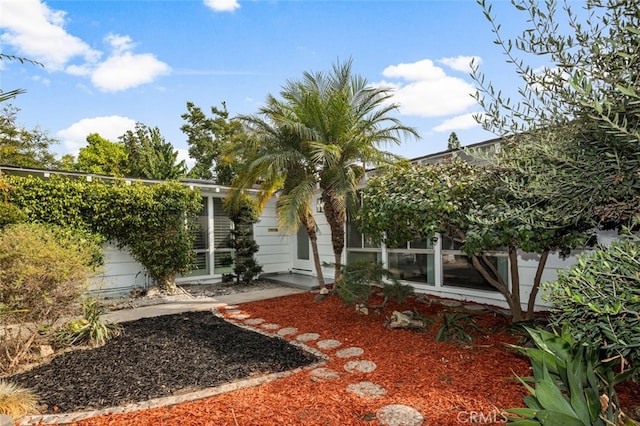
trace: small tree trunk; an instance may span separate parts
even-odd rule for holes
[[[175,283],[175,275],[169,275],[171,276],[155,277],[154,279],[160,292],[166,294],[177,294],[177,287]]]
[[[491,285],[502,294],[509,307],[512,317],[512,322],[518,322],[522,320],[522,311],[519,302],[516,304],[512,294],[509,290],[507,283],[505,283],[499,275],[492,276],[484,265],[476,255],[471,255],[471,260],[473,265],[483,277]]]
[[[542,253],[539,261],[534,279],[533,285],[529,296],[527,314],[527,320],[533,317],[535,305],[535,301],[538,293],[539,287],[549,253],[549,249],[542,252]]]
[[[319,254],[317,243],[317,232],[315,227],[315,223],[311,215],[303,219],[303,223],[309,236],[310,241],[311,245],[314,264],[315,269],[320,288],[322,289],[326,287],[325,283],[321,264]]]
[[[341,277],[342,269],[341,261],[345,243],[345,230],[344,230],[346,219],[344,211],[339,211],[335,206],[336,204],[333,199],[331,194],[327,191],[323,191],[322,198],[325,216],[330,227],[331,231],[332,246],[334,254],[334,281],[338,281]],[[335,291],[336,286],[334,286]]]
[[[512,317],[512,322],[518,322],[524,320],[523,312],[521,304],[519,273],[517,255],[517,248],[514,246],[509,246],[509,256],[511,283],[511,296],[513,300]]]

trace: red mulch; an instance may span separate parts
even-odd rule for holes
[[[323,351],[329,355],[342,348],[356,346],[364,349],[364,354],[359,359],[372,360],[378,365],[373,373],[349,374],[342,369],[347,360],[335,357],[325,366],[341,373],[340,379],[320,382],[312,381],[307,371],[257,387],[241,390],[203,400],[167,407],[117,415],[108,415],[81,421],[77,425],[192,425],[233,426],[261,425],[327,425],[338,426],[379,424],[372,413],[387,404],[404,404],[417,409],[426,419],[427,425],[455,425],[475,420],[485,424],[494,424],[488,420],[495,417],[497,424],[505,423],[498,413],[503,409],[523,406],[524,387],[513,379],[514,374],[529,376],[529,362],[506,347],[504,343],[517,343],[517,337],[506,333],[504,318],[489,313],[477,314],[478,322],[485,327],[497,326],[500,331],[475,335],[473,348],[451,343],[434,342],[439,323],[425,333],[402,330],[391,330],[384,325],[384,319],[394,310],[418,310],[424,317],[434,317],[444,307],[414,301],[402,306],[388,306],[383,313],[365,316],[356,313],[353,307],[346,307],[336,296],[315,303],[311,294],[300,294],[281,298],[243,304],[240,309],[254,318],[261,318],[284,327],[297,327],[298,333],[311,332],[320,333],[321,339],[337,339],[343,343],[339,348]],[[387,395],[377,398],[363,398],[345,391],[348,385],[360,381],[371,381],[385,388]],[[637,387],[632,387],[631,393],[638,391]]]

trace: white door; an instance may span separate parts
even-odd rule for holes
[[[293,259],[292,266],[293,272],[298,273],[312,275],[313,273],[313,264],[310,241],[308,234],[304,227],[300,227],[297,233],[293,238],[293,254],[292,252]]]

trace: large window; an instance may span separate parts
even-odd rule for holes
[[[347,247],[347,263],[366,261],[380,263],[382,262],[382,257],[380,245],[373,242],[373,239],[362,234],[358,231],[356,223],[348,222],[346,227],[347,231],[346,245]]]
[[[397,279],[418,283],[435,285],[435,258],[433,244],[431,238],[423,238],[404,243],[388,250],[388,268]]]
[[[490,285],[472,264],[470,258],[461,250],[462,244],[446,236],[442,236],[442,263],[443,285],[448,286],[468,288],[482,290],[497,291],[494,287]],[[485,256],[498,272],[505,282],[508,282],[508,256],[496,253]]]
[[[214,269],[215,274],[222,274],[232,272],[233,256],[233,250],[231,247],[231,231],[233,224],[222,206],[222,199],[213,198],[214,218]]]
[[[195,259],[195,263],[191,270],[187,275],[192,276],[210,275],[209,234],[209,210],[208,197],[203,197],[202,202],[202,209],[196,219],[194,230],[195,239],[194,243]]]

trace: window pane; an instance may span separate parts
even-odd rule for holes
[[[433,249],[433,244],[432,239],[433,238],[430,237],[426,238],[417,238],[411,241],[409,245],[410,249]]]
[[[205,252],[195,253],[195,260],[194,264],[189,272],[184,275],[186,276],[202,276],[210,274],[209,261],[209,253]]]
[[[304,260],[309,260],[310,249],[309,246],[309,237],[306,228],[299,227],[297,234],[297,259]]]
[[[423,253],[395,253],[391,252],[388,256],[389,262],[389,269],[395,278],[415,282],[431,284],[435,284],[434,261],[434,255]]]
[[[214,245],[215,249],[226,249],[230,248],[232,222],[231,221],[222,207],[222,200],[217,198],[213,198],[214,210]]]
[[[448,236],[444,235],[443,234],[441,238],[442,242],[442,249],[445,250],[461,250],[461,249],[463,245],[461,242],[455,241]]]
[[[221,274],[228,273],[232,272],[233,266],[233,251],[216,251],[214,255],[214,266],[215,274]]]
[[[356,224],[349,222],[347,224],[347,239],[346,243],[348,248],[362,248],[362,238],[361,234],[358,230]]]
[[[494,287],[489,284],[473,266],[469,257],[462,254],[443,254],[442,258],[443,262],[443,285],[484,290],[497,291]],[[507,271],[508,259],[503,257],[489,257],[489,259],[499,272],[503,278],[507,276]]]
[[[203,207],[201,211],[198,215],[196,219],[195,227],[194,232],[195,236],[194,247],[197,250],[204,250],[208,249],[209,245],[208,230],[209,232],[208,209],[208,198],[203,196],[202,201]]]
[[[358,262],[364,262],[381,263],[382,260],[380,252],[369,252],[351,251],[347,251],[347,263]]]

